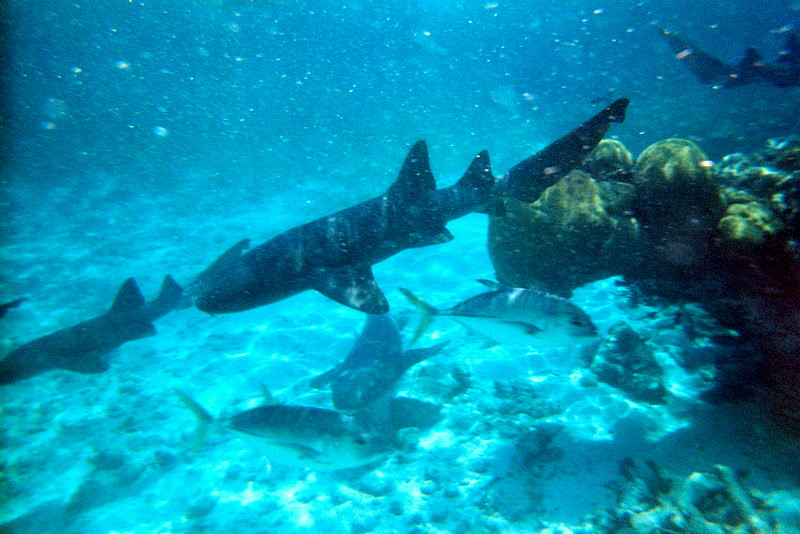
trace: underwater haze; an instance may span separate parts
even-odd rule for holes
[[[0,4],[3,156],[0,169],[0,304],[0,429],[0,532],[27,534],[280,532],[421,533],[516,532],[569,533],[800,533],[800,76],[800,60],[787,37],[800,31],[799,1],[549,1],[116,0],[103,2],[12,0]],[[531,203],[500,194],[446,224],[450,233],[415,228],[414,243],[369,264],[397,328],[370,336],[366,313],[315,291],[302,291],[230,313],[207,314],[191,304],[200,294],[233,284],[246,254],[212,276],[197,276],[242,238],[257,247],[281,233],[377,197],[393,200],[404,159],[416,141],[425,139],[438,189],[454,185],[480,151],[489,150],[493,176],[502,175],[623,97],[631,100],[623,123],[614,122],[596,153]],[[701,50],[734,67],[750,46],[798,80],[796,86],[780,87],[760,79],[730,89],[702,82],[680,59]],[[485,328],[520,334],[521,342],[475,332],[452,310],[474,296],[493,291],[514,301],[521,291],[533,291],[540,300],[523,310],[471,310],[468,315],[489,314]],[[368,380],[381,399],[350,411],[334,404],[338,393],[362,401],[358,384]],[[659,30],[676,31],[694,44],[676,56]],[[272,262],[259,266],[259,284],[288,284]],[[343,362],[345,380],[321,386],[318,376]],[[309,251],[279,249],[289,263]],[[183,288],[183,299],[171,294],[168,274]],[[475,280],[500,280],[489,289]]]

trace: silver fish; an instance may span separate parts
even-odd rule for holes
[[[422,319],[413,339],[417,340],[428,327],[434,316],[448,316],[472,330],[500,344],[523,345],[536,348],[568,345],[588,342],[597,337],[597,329],[587,314],[580,308],[566,299],[534,289],[514,288],[486,280],[478,280],[492,290],[468,299],[449,309],[440,310],[428,304],[408,290],[400,288],[401,292],[422,311]]]
[[[383,458],[390,451],[390,439],[364,426],[353,417],[331,410],[315,407],[292,405],[270,405],[253,408],[225,419],[215,420],[205,409],[183,392],[176,391],[180,398],[193,412],[200,422],[201,429],[213,423],[247,436],[271,462],[313,468],[320,471],[327,471],[352,468],[367,465]]]

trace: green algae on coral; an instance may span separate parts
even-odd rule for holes
[[[603,139],[587,157],[580,168],[588,173],[597,180],[629,182],[632,176],[633,162],[633,158],[629,150],[620,141],[609,139]]]
[[[635,220],[622,214],[629,203],[631,186],[612,189],[604,188],[584,172],[574,171],[554,185],[547,189],[536,202],[526,203],[513,199],[505,199],[505,214],[501,217],[491,217],[489,228],[489,251],[499,279],[508,284],[521,287],[540,286],[555,293],[566,294],[579,285],[621,272],[621,268],[633,251],[639,230]]]
[[[712,164],[700,148],[690,141],[681,139],[667,139],[649,146],[638,156],[634,170],[636,191],[633,202],[634,215],[642,225],[644,233],[659,245],[679,245],[698,246],[710,236],[723,212],[724,206]]]
[[[729,244],[734,244],[748,248],[763,244],[768,238],[773,236],[783,227],[773,212],[758,202],[751,202],[730,204],[718,225],[722,239]]]

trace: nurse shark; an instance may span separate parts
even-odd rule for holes
[[[180,301],[183,290],[168,274],[164,279],[160,292],[156,299],[147,304],[134,278],[129,278],[121,285],[110,309],[103,314],[73,326],[59,330],[29,342],[15,349],[0,360],[0,386],[29,378],[50,370],[61,369],[87,374],[102,373],[110,368],[105,355],[127,342],[155,335],[156,329],[152,322],[173,310]]]
[[[384,194],[333,214],[291,229],[232,259],[229,255],[213,269],[207,270],[195,303],[197,308],[211,314],[238,312],[269,304],[312,288],[337,302],[366,313],[383,314],[389,311],[388,301],[374,279],[372,266],[406,249],[444,243],[454,238],[446,228],[447,222],[473,212],[489,212],[502,196],[532,201],[576,166],[590,153],[604,136],[613,122],[623,122],[629,99],[619,99],[568,134],[515,166],[501,179],[492,176],[488,151],[479,152],[457,184],[438,190],[430,166],[425,141],[418,141],[411,147],[396,180]]]
[[[719,84],[725,88],[737,87],[756,81],[761,81],[777,87],[800,87],[800,39],[797,32],[788,32],[783,49],[776,60],[770,63],[765,62],[761,53],[754,48],[747,48],[743,57],[737,65],[728,64],[699,48],[679,34],[658,27],[659,33],[664,37],[677,58],[704,84]]]

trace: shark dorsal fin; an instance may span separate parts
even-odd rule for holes
[[[166,275],[163,281],[159,295],[156,299],[147,304],[147,318],[152,321],[161,317],[176,308],[179,304],[183,295],[183,290],[170,275]]]
[[[436,189],[436,183],[431,170],[426,141],[417,141],[410,149],[403,164],[397,179],[389,189],[387,195],[404,203],[413,202],[420,198],[420,193],[427,191],[432,191]]]
[[[134,278],[127,278],[118,291],[114,301],[108,312],[111,315],[128,315],[135,311],[142,309],[145,305],[145,300]]]
[[[800,37],[797,32],[790,32],[787,36],[783,49],[776,63],[781,64],[787,64],[796,65],[800,64]]]
[[[483,150],[477,155],[473,159],[468,168],[457,183],[457,188],[461,191],[467,190],[476,192],[478,197],[488,199],[495,184],[495,178],[492,173],[489,154],[487,150]]]
[[[347,306],[366,313],[375,314],[383,314],[388,312],[389,308],[387,300],[375,281],[370,264],[359,264],[338,269],[325,269],[316,274],[313,288],[329,298]]]

